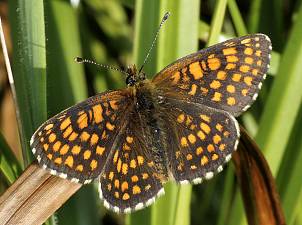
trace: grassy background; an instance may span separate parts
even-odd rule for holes
[[[18,0],[0,1],[0,12],[5,24],[11,29],[6,33],[13,62],[13,68],[18,104],[20,111],[18,118],[19,126],[13,126],[16,122],[10,98],[8,85],[1,55],[0,98],[1,109],[0,158],[0,191],[3,192],[16,178],[32,159],[29,147],[29,139],[34,130],[46,119],[67,107],[96,93],[125,86],[123,75],[114,71],[108,71],[92,66],[85,66],[74,63],[73,58],[77,56],[87,57],[104,64],[122,67],[132,63],[141,64],[151,43],[161,18],[166,11],[171,11],[171,16],[161,31],[158,41],[145,68],[146,73],[151,77],[166,65],[182,56],[231,37],[260,32],[270,35],[273,45],[272,65],[259,97],[253,107],[239,119],[255,139],[265,154],[276,180],[288,225],[302,225],[302,181],[301,177],[302,165],[302,109],[301,105],[302,93],[302,1],[258,0],[243,1],[227,0],[194,0],[190,1],[180,0],[153,1],[133,0],[82,0],[79,5],[73,5],[68,1],[57,0],[47,1],[34,0],[30,1]],[[121,216],[105,210],[97,194],[97,184],[87,185],[72,197],[47,223],[52,224],[134,224],[166,224],[170,225],[185,224],[246,224],[245,215],[232,164],[230,162],[223,172],[210,181],[199,185],[178,186],[172,183],[165,185],[166,195],[160,199],[151,207],[127,216]],[[19,127],[19,136],[15,136],[18,132],[15,127]],[[20,146],[15,145],[20,138]]]

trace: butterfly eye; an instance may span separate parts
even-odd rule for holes
[[[129,86],[133,86],[134,85],[136,81],[132,75],[131,75],[127,77],[126,80],[126,84]]]

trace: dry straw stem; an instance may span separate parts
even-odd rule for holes
[[[249,136],[245,130],[241,126],[241,137],[238,150],[233,156],[233,161],[235,165],[235,169],[241,190],[248,222],[249,225],[285,225],[285,220],[275,182],[266,160],[256,144]]]
[[[36,163],[32,163],[15,182],[0,198],[0,225],[16,225],[20,224],[24,225],[35,224],[42,224],[50,216],[68,199],[81,187],[81,184],[74,183],[69,181],[52,175],[47,171],[38,166]]]

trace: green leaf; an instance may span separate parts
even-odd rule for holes
[[[298,14],[292,29],[291,34],[280,63],[281,66],[276,77],[264,110],[261,120],[258,133],[256,137],[256,141],[263,150],[266,157],[269,162],[273,174],[276,175],[286,148],[299,108],[302,98],[302,88],[301,90],[302,82],[301,76],[302,64],[302,34],[301,30],[302,24],[302,7],[300,7]]]
[[[44,5],[43,1],[37,0],[28,1],[18,0],[13,0],[9,2],[10,6],[10,19],[15,26],[11,27],[12,31],[13,47],[13,72],[15,83],[18,107],[19,107],[21,124],[19,124],[23,157],[26,166],[28,165],[32,158],[32,154],[29,148],[30,139],[34,131],[46,118],[46,61],[44,15]]]
[[[214,14],[211,22],[210,31],[210,35],[207,44],[207,46],[210,46],[217,43],[223,25],[225,12],[226,10],[227,0],[217,0],[217,4],[215,5]]]
[[[15,156],[3,137],[2,133],[0,133],[0,171],[3,173],[7,180],[9,184],[12,184],[17,178],[21,173],[21,167]]]

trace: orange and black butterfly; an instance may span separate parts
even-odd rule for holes
[[[231,39],[182,58],[169,65],[161,71],[151,80],[146,79],[145,74],[132,67],[127,70],[126,88],[119,90],[103,92],[67,109],[45,122],[34,134],[31,140],[31,148],[40,165],[50,170],[52,174],[85,184],[98,177],[100,198],[104,200],[104,205],[116,212],[126,213],[140,209],[153,203],[156,198],[164,193],[163,184],[171,179],[181,184],[190,183],[199,183],[212,177],[223,169],[223,164],[230,160],[232,152],[236,150],[240,133],[236,117],[243,113],[255,101],[269,67],[271,47],[270,39],[265,34],[255,34]]]

